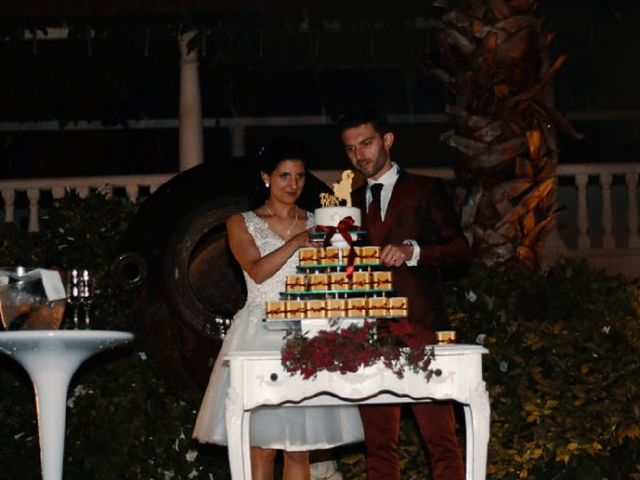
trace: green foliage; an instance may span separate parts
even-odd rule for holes
[[[447,285],[446,304],[461,344],[482,341],[490,351],[484,360],[485,378],[491,399],[492,415],[488,479],[640,479],[640,388],[637,384],[640,365],[640,294],[637,287],[624,279],[591,269],[585,262],[561,261],[545,273],[501,272],[477,263],[465,279]],[[200,399],[198,393],[172,391],[147,359],[141,345],[136,341],[132,346],[95,356],[80,369],[70,386],[65,457],[65,479],[130,479],[226,479],[229,475],[225,448],[199,446],[189,439]],[[98,281],[95,308],[96,328],[136,330],[129,294],[115,285],[108,273],[121,237],[135,210],[134,205],[96,193],[84,199],[69,194],[43,220],[40,234],[28,234],[7,224],[0,226],[0,265],[56,265],[64,269],[77,266],[92,269]],[[33,395],[28,377],[10,358],[0,355],[0,410],[3,416],[0,431],[1,480],[39,479],[39,459]],[[428,464],[412,419],[404,417],[402,431],[403,479],[429,478]],[[365,480],[363,445],[355,445],[336,450],[345,480]]]
[[[40,237],[36,234],[28,233],[19,228],[15,223],[0,223],[0,267],[27,266],[40,265],[44,255],[41,249]]]
[[[450,314],[462,343],[483,342],[490,351],[484,362],[484,374],[491,400],[492,410],[488,474],[493,479],[529,478],[550,479],[640,479],[640,458],[637,453],[640,430],[640,389],[637,384],[640,367],[640,292],[621,276],[608,276],[589,267],[587,263],[565,260],[556,264],[547,273],[501,272],[476,264],[468,277],[452,286],[447,298]]]
[[[121,236],[128,226],[135,211],[135,206],[119,197],[108,197],[98,191],[83,198],[69,191],[63,198],[57,201],[56,207],[41,219],[41,239],[45,256],[45,261],[69,268],[79,266],[94,271],[104,272],[109,268],[108,260],[115,257]]]

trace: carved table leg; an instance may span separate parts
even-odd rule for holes
[[[468,406],[464,407],[467,434],[467,455],[466,468],[467,472],[466,476],[467,480],[484,480],[486,475],[487,456],[490,427],[490,408],[488,392],[486,390],[485,382],[479,382],[471,393]]]
[[[466,480],[473,480],[474,452],[474,448],[476,440],[475,437],[475,432],[473,424],[473,415],[472,408],[468,405],[465,404],[463,407],[465,419],[466,454],[465,469],[466,474],[465,476]]]
[[[250,423],[251,411],[243,411],[241,426],[242,430],[242,455],[244,475],[244,480],[252,480],[251,462],[250,451]]]

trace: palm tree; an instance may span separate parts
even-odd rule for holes
[[[475,257],[491,265],[524,267],[532,269],[539,266],[539,256],[544,235],[557,213],[555,202],[557,185],[554,174],[557,162],[556,128],[560,128],[575,138],[581,137],[552,106],[551,79],[567,58],[563,55],[550,64],[549,46],[554,35],[546,30],[538,14],[536,0],[441,0],[436,3],[446,9],[441,18],[430,20],[439,53],[438,65],[424,61],[425,70],[436,78],[454,95],[455,103],[447,106],[447,111],[455,120],[455,127],[441,135],[441,140],[459,154],[455,196],[463,227],[471,241]]]

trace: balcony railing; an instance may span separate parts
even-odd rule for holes
[[[545,245],[544,256],[549,259],[559,255],[578,255],[588,257],[598,265],[632,276],[640,276],[640,237],[638,215],[640,163],[621,163],[617,164],[577,164],[559,165],[557,172],[559,182],[558,205],[566,207]],[[85,196],[93,189],[108,189],[116,194],[124,195],[134,202],[142,200],[176,173],[167,174],[33,179],[0,180],[0,191],[2,203],[0,218],[7,222],[16,222],[32,231],[38,231],[42,205],[47,203],[46,198],[62,198],[66,189],[74,190],[81,196]],[[453,178],[453,172],[449,169],[425,169],[410,169],[414,173]],[[323,170],[311,172],[328,184],[339,178],[340,171]]]
[[[4,222],[16,222],[23,225],[23,220],[27,218],[27,229],[32,232],[38,231],[41,212],[41,207],[44,197],[50,197],[54,199],[62,198],[67,190],[72,190],[82,197],[87,196],[91,190],[100,190],[121,191],[131,202],[136,202],[152,193],[162,184],[171,178],[176,173],[166,174],[110,176],[80,177],[46,178],[0,180],[0,192],[3,208]]]

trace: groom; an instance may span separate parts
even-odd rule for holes
[[[469,246],[458,224],[452,203],[441,180],[407,173],[390,160],[395,136],[387,127],[383,117],[372,110],[362,109],[347,113],[338,121],[345,150],[354,167],[366,177],[368,183],[353,193],[353,203],[364,212],[362,224],[368,235],[369,244],[381,246],[381,262],[393,269],[394,288],[399,296],[409,297],[409,318],[415,333],[430,343],[435,343],[435,330],[446,329],[446,321],[440,298],[440,269],[468,263],[470,255]],[[463,480],[464,468],[456,434],[453,408],[451,402],[412,403],[412,408],[429,455],[434,480]],[[399,438],[401,409],[399,404],[360,406],[360,412],[365,434],[367,475],[369,480],[400,480]]]

